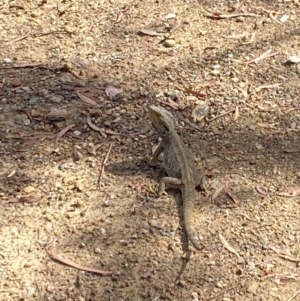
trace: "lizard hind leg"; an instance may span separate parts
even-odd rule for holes
[[[166,186],[174,188],[180,188],[182,185],[182,181],[180,179],[172,177],[164,177],[160,180],[159,185],[157,191],[157,196],[161,196],[164,193]]]

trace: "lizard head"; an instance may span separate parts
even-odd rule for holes
[[[157,106],[151,105],[149,108],[149,116],[154,128],[156,129],[158,133],[162,138],[167,136],[168,135],[174,130],[176,125],[176,121],[174,117],[170,112],[163,108]]]

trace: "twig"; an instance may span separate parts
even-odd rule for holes
[[[5,42],[8,44],[9,44],[20,41],[24,39],[26,39],[30,37],[34,38],[39,37],[45,36],[53,34],[63,34],[65,33],[70,34],[72,33],[66,30],[59,30],[57,31],[41,33],[29,34],[19,37],[13,39]]]
[[[229,14],[221,14],[215,13],[217,14],[207,14],[204,16],[209,18],[216,19],[225,19],[241,17],[258,17],[259,15],[251,13],[245,13]]]
[[[7,66],[0,66],[0,69],[10,69],[25,68],[29,68],[38,67],[42,65],[41,63],[30,63],[28,64],[15,65]]]
[[[268,49],[268,50],[258,57],[254,59],[247,62],[247,64],[255,63],[259,62],[259,61],[270,57],[275,56],[279,54],[279,52],[277,52],[271,53],[271,49]]]
[[[274,21],[280,24],[281,25],[283,24],[278,20],[275,18],[274,13],[275,15],[278,14],[274,12],[270,12],[269,15],[270,18]]]
[[[111,143],[109,147],[108,151],[103,161],[100,173],[98,180],[98,184],[100,188],[101,187],[101,183],[104,173],[105,166],[106,164],[110,153],[113,145],[113,143]]]
[[[235,109],[231,109],[233,110],[230,110],[219,115],[214,117],[207,121],[211,122],[210,123],[215,120],[226,115],[231,113],[235,111]]]
[[[300,290],[298,290],[294,295],[287,300],[288,301],[290,301],[294,299],[300,294]]]
[[[57,254],[52,250],[47,250],[47,252],[51,259],[58,261],[68,266],[81,270],[94,273],[99,274],[103,276],[110,276],[114,273],[112,271],[108,271],[102,270],[95,268],[86,267],[76,263],[58,254]]]

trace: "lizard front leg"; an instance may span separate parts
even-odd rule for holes
[[[152,158],[149,163],[150,166],[155,166],[157,163],[158,158],[163,151],[164,149],[163,141],[162,140],[156,149],[154,153]]]
[[[161,196],[164,192],[166,187],[166,185],[171,187],[174,188],[181,188],[182,184],[182,181],[180,179],[172,177],[164,177],[160,180],[159,185],[157,191],[157,196]]]

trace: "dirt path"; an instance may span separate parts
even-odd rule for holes
[[[298,300],[296,294],[299,289],[300,232],[299,133],[299,44],[300,8],[297,1],[244,1],[234,6],[230,1],[126,1],[1,1],[0,6],[0,214],[0,300],[13,300],[131,300],[204,300],[243,301]],[[207,197],[198,193],[193,219],[193,228],[206,249],[197,253],[190,245],[190,260],[182,250],[182,233],[176,201],[180,199],[176,190],[156,200],[154,193],[158,181],[164,174],[163,168],[151,168],[145,160],[159,140],[148,119],[147,109],[150,104],[163,105],[176,116],[183,139],[203,162],[210,187]],[[209,109],[202,120],[192,119],[196,105]],[[68,265],[77,264],[75,268],[61,264],[62,257]],[[113,275],[101,276],[101,272],[113,271]],[[96,273],[81,271],[87,267]]]

